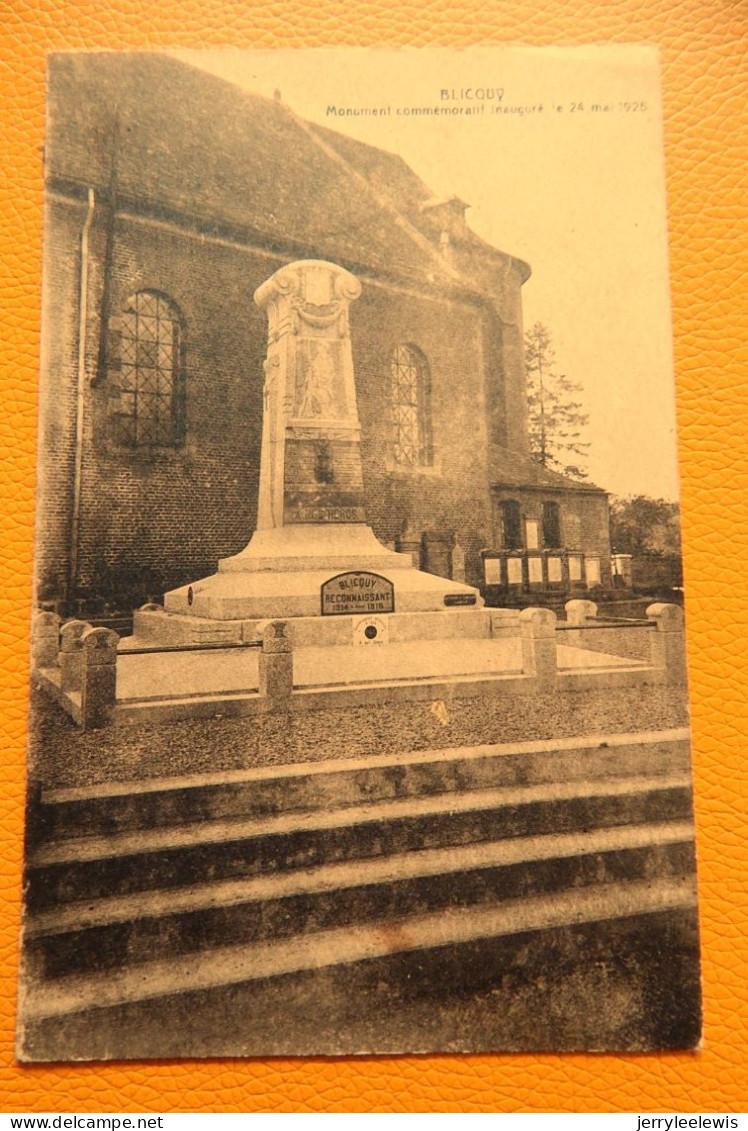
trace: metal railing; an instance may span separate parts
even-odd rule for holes
[[[605,623],[591,623],[575,624],[559,623],[555,626],[557,632],[571,631],[580,632],[595,630],[609,630],[614,628],[631,629],[656,629],[656,624],[648,620],[631,620],[627,621],[610,619],[603,622]]]
[[[212,642],[200,644],[171,645],[156,647],[141,647],[118,650],[117,655],[118,660],[130,656],[169,653],[202,652],[222,650],[253,649],[262,649],[262,640],[253,640],[251,641]]]

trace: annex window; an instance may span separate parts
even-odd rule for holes
[[[396,347],[391,356],[390,364],[392,429],[394,462],[405,467],[430,466],[433,462],[433,446],[431,416],[431,386],[429,365],[425,356],[416,346],[402,343]]]
[[[166,296],[155,291],[143,290],[130,297],[119,323],[119,407],[120,437],[122,442],[134,446],[175,446],[183,440],[185,399],[183,357],[184,342],[183,325],[178,306]]]
[[[501,528],[503,548],[511,550],[521,549],[523,545],[522,536],[522,526],[520,505],[517,500],[511,499],[500,502]]]
[[[543,503],[542,512],[542,522],[543,544],[546,549],[557,549],[561,548],[561,535],[560,508],[558,503],[549,501]]]

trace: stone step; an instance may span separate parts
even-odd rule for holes
[[[23,1000],[24,1029],[20,1039],[21,1051],[52,1045],[53,1034],[45,1038],[44,1024],[57,1018],[78,1019],[85,1029],[103,1024],[106,1032],[107,1011],[144,1002],[162,1006],[162,1023],[169,1021],[169,1002],[190,1001],[189,994],[284,978],[286,991],[293,984],[286,979],[300,974],[369,963],[380,958],[423,952],[433,954],[455,951],[478,940],[503,939],[513,935],[526,935],[589,923],[605,924],[630,917],[659,916],[695,908],[695,886],[692,876],[623,883],[607,883],[474,907],[468,916],[460,906],[397,919],[313,931],[284,940],[262,941],[235,946],[211,947],[127,967],[103,977],[98,973],[68,976],[51,983],[32,980]],[[178,1003],[170,1017],[180,1016]],[[138,1019],[132,1009],[127,1016]]]
[[[26,957],[37,976],[49,979],[121,968],[167,954],[174,956],[203,948],[253,943],[366,922],[373,923],[459,907],[473,913],[477,907],[547,892],[602,884],[680,878],[693,872],[693,828],[687,821],[662,824],[619,826],[594,832],[518,838],[334,864],[236,881],[226,881],[69,904],[31,917],[25,926]]]
[[[259,768],[177,778],[124,782],[74,789],[46,790],[43,795],[42,818],[45,835],[51,839],[101,835],[210,820],[273,815],[283,812],[333,807],[474,789],[642,775],[653,776],[689,772],[688,731],[678,730],[631,735],[607,735],[539,742],[488,745],[383,756]]]
[[[442,793],[333,808],[294,811],[275,816],[218,821],[202,820],[179,826],[57,841],[44,845],[32,855],[28,905],[33,911],[51,908],[57,904],[244,877],[435,848],[454,847],[505,838],[586,831],[595,828],[691,819],[690,781],[687,773],[664,776],[626,777],[594,781],[586,780]]]

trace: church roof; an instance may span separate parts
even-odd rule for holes
[[[157,214],[185,216],[207,233],[233,232],[241,239],[293,257],[330,258],[351,270],[424,283],[475,294],[485,293],[487,279],[479,271],[464,273],[457,262],[441,253],[421,207],[433,194],[401,158],[302,120],[280,102],[260,97],[172,57],[150,52],[112,53],[58,53],[49,57],[46,173],[51,182],[82,193],[90,186],[106,196],[114,189],[121,206],[145,207]],[[519,263],[467,233],[465,251],[469,258]]]
[[[589,493],[605,493],[601,488],[590,482],[573,479],[558,473],[546,467],[538,461],[523,453],[503,448],[495,448],[493,454],[491,469],[491,482],[494,489],[539,489],[553,491],[579,491]]]

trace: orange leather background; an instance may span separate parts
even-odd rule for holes
[[[746,623],[748,399],[739,363],[745,320],[740,261],[747,235],[739,182],[745,165],[748,82],[743,44],[748,28],[746,0],[666,0],[566,3],[561,0],[462,0],[345,0],[285,0],[0,0],[0,384],[1,511],[0,660],[4,754],[0,768],[0,878],[4,915],[0,941],[0,1105],[3,1111],[477,1112],[540,1111],[747,1111],[748,1025],[746,994],[748,836],[742,814],[748,794],[748,758],[743,737],[748,716],[748,673],[740,655]],[[662,57],[689,623],[704,959],[705,1039],[700,1053],[657,1056],[497,1056],[197,1062],[18,1067],[13,1052],[32,531],[41,226],[41,162],[44,54],[49,48],[364,44],[463,45],[505,41],[532,43],[643,42],[659,44]]]

